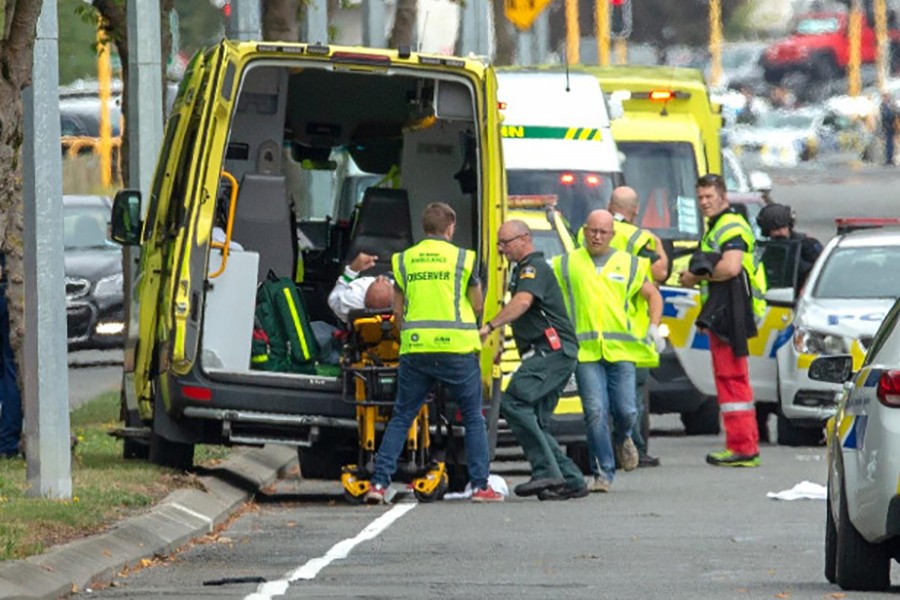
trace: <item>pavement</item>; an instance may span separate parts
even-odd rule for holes
[[[103,533],[51,548],[48,552],[22,560],[0,563],[0,600],[27,599],[53,600],[87,588],[95,581],[111,580],[123,569],[141,564],[142,559],[166,556],[192,540],[210,533],[258,492],[275,482],[280,476],[297,464],[296,448],[271,445],[260,449],[238,450],[232,458],[214,469],[204,471],[198,478],[202,488],[179,489],[173,492],[147,513],[124,520]]]

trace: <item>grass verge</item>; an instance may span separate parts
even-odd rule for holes
[[[0,460],[0,560],[19,559],[43,552],[51,546],[103,531],[111,525],[127,517],[144,512],[175,489],[197,485],[196,478],[192,475],[156,466],[140,460],[123,460],[122,455],[122,442],[107,433],[119,425],[119,393],[114,392],[103,395],[73,411],[70,418],[72,434],[78,438],[71,460],[72,494],[71,500],[57,500],[27,496],[26,464],[24,459]],[[216,446],[197,446],[195,463],[210,467],[226,458],[230,452],[227,448]]]

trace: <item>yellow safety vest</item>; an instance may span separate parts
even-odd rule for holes
[[[644,296],[638,295],[632,304],[632,322],[633,332],[642,344],[640,355],[635,357],[636,366],[640,368],[653,368],[659,366],[659,357],[654,340],[648,338],[650,321],[649,306]],[[637,254],[645,247],[656,252],[656,241],[653,235],[646,230],[622,220],[614,220],[615,234],[609,246],[625,252],[641,260],[650,261],[646,257],[642,257]]]
[[[641,340],[637,338],[632,316],[633,297],[637,295],[648,275],[649,261],[638,259],[624,252],[615,250],[599,273],[587,249],[582,247],[570,253],[555,257],[553,261],[554,272],[562,290],[568,313],[574,324],[579,347],[578,362],[591,362],[603,359],[609,362],[635,362],[643,356]]]
[[[456,246],[444,240],[428,238],[402,252],[394,254],[392,258],[393,274],[397,285],[404,293],[403,321],[401,327],[401,339],[400,354],[417,353],[444,353],[465,354],[478,352],[481,348],[476,318],[467,294],[467,286],[475,265],[475,253]]]
[[[751,286],[753,314],[758,318],[764,315],[766,308],[765,296],[767,285],[764,268],[755,255],[755,238],[749,225],[742,216],[732,213],[725,213],[720,216],[713,227],[708,229],[701,241],[700,248],[702,252],[720,252],[724,243],[736,236],[741,236],[747,247],[747,251],[743,253],[742,265],[748,276]],[[708,296],[708,282],[704,280],[700,285],[701,302],[705,302]]]

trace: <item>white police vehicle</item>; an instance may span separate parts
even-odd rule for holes
[[[859,371],[853,372],[853,357],[848,354],[816,358],[809,366],[810,379],[837,385],[846,382],[835,416],[827,424],[828,493],[825,548],[825,574],[828,580],[846,590],[884,590],[890,586],[890,561],[900,557],[900,425],[900,304],[895,302],[877,332]]]
[[[814,444],[820,440],[825,421],[834,414],[837,396],[841,390],[839,385],[810,379],[808,369],[813,360],[822,354],[848,354],[852,356],[854,371],[859,369],[877,329],[896,298],[900,297],[900,230],[887,229],[869,230],[856,231],[835,237],[827,245],[812,271],[797,301],[793,321],[782,337],[784,343],[777,350],[778,397],[781,409],[778,418],[778,443],[784,445]]]

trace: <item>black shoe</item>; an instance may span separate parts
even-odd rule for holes
[[[590,492],[587,486],[582,486],[578,488],[564,487],[560,489],[545,489],[538,494],[538,499],[542,501],[561,501],[571,499],[583,498],[588,496]]]
[[[536,479],[532,478],[527,482],[518,485],[514,488],[514,492],[517,496],[524,497],[536,495],[545,490],[558,488],[565,485],[565,478],[544,478]]]
[[[641,468],[652,467],[656,467],[660,465],[660,461],[658,457],[654,457],[648,454],[641,453],[639,457],[638,467]]]

